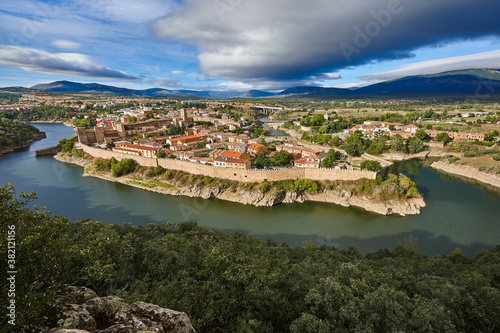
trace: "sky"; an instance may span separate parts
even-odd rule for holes
[[[29,86],[60,80],[80,82],[93,82],[135,89],[162,88],[173,90],[260,90],[277,91],[295,86],[356,87],[412,75],[432,74],[452,70],[475,68],[500,68],[500,0],[203,0],[44,0],[0,1],[0,87],[15,86]]]

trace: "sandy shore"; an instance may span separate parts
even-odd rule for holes
[[[68,127],[72,127],[75,128],[75,127],[72,123],[63,121],[58,121],[52,120],[44,121],[41,120],[37,121],[29,121],[29,123],[38,124],[62,124]]]

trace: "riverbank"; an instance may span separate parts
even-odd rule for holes
[[[166,181],[157,177],[147,177],[142,174],[132,174],[127,176],[113,177],[110,172],[104,172],[96,171],[93,167],[93,160],[88,158],[80,158],[63,154],[58,154],[53,158],[63,162],[78,165],[84,168],[84,176],[90,176],[158,193],[177,196],[198,197],[206,199],[215,198],[222,200],[260,207],[268,207],[283,203],[302,203],[308,201],[330,203],[346,207],[354,206],[372,212],[383,215],[397,214],[402,216],[419,214],[421,209],[426,205],[422,197],[410,198],[399,200],[390,200],[383,202],[378,202],[365,195],[353,193],[348,182],[338,184],[335,189],[324,189],[312,194],[306,191],[296,192],[272,189],[268,191],[262,191],[259,186],[251,187],[241,183],[237,186],[213,186],[209,184],[201,183]],[[238,184],[236,181],[230,184]]]
[[[472,167],[468,166],[452,164],[445,160],[441,160],[443,161],[438,161],[431,164],[431,168],[444,172],[449,174],[456,175],[476,180],[485,184],[500,188],[500,175],[484,172]]]
[[[39,120],[37,121],[28,121],[28,123],[39,124],[62,124],[69,127],[76,128],[76,126],[70,122],[65,121],[47,120]]]
[[[46,133],[44,132],[37,132],[39,133],[34,133],[32,137],[31,138],[20,143],[19,144],[11,145],[0,147],[0,156],[21,149],[29,148],[33,142],[46,138]]]

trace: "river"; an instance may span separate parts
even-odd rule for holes
[[[47,206],[52,214],[65,216],[74,221],[89,218],[106,223],[118,223],[129,222],[135,225],[166,222],[196,221],[199,225],[217,229],[224,232],[241,232],[263,239],[269,238],[292,245],[302,245],[306,240],[316,245],[329,245],[341,248],[353,245],[364,253],[383,248],[393,249],[399,243],[417,242],[420,252],[430,256],[449,254],[458,246],[465,255],[472,256],[477,252],[500,243],[500,191],[440,174],[416,161],[405,162],[401,166],[417,184],[428,205],[420,215],[404,217],[396,216],[381,216],[355,208],[346,208],[323,203],[284,204],[268,208],[260,208],[218,200],[168,196],[141,190],[123,185],[89,177],[82,177],[83,171],[81,167],[56,161],[51,157],[34,157],[34,150],[55,145],[61,138],[73,136],[74,130],[61,124],[34,124],[47,134],[47,138],[36,142],[28,149],[0,156],[0,186],[12,182],[18,191],[36,191],[38,195],[37,206]]]

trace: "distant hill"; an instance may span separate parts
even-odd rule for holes
[[[58,81],[50,83],[44,84],[39,84],[31,87],[31,89],[42,91],[51,92],[81,93],[101,94],[106,95],[118,95],[123,96],[138,97],[144,95],[136,90],[129,89],[125,88],[121,88],[112,86],[95,83],[80,83],[68,81]]]
[[[241,91],[207,91],[185,90],[172,90],[161,88],[153,88],[142,90],[137,90],[117,87],[95,83],[80,83],[68,81],[59,81],[43,84],[38,84],[30,88],[18,87],[0,88],[0,91],[6,91],[22,93],[45,92],[74,93],[83,93],[101,95],[135,97],[168,97],[228,99],[233,98],[302,98],[306,97],[315,98],[364,98],[371,97],[375,98],[406,97],[416,98],[437,97],[465,97],[478,98],[500,96],[500,69],[469,69],[468,70],[452,71],[437,74],[416,76],[411,76],[375,84],[355,89],[331,88],[311,86],[302,86],[289,88],[277,94],[259,90]]]
[[[487,95],[496,95],[500,96],[500,71],[486,69],[474,70],[447,72],[438,74],[418,76],[411,76],[375,84],[355,89],[349,89],[314,87],[309,86],[289,88],[277,95],[281,97],[328,97],[351,98],[374,97],[415,97],[460,96],[483,97]]]
[[[310,97],[327,96],[336,97],[334,96],[344,97],[351,92],[347,89],[335,88],[330,88],[311,86],[301,86],[289,88],[278,94],[275,96],[286,97]]]
[[[11,87],[0,88],[0,91],[4,92],[21,93],[33,93],[38,91],[36,90],[19,86],[13,86]]]
[[[477,76],[478,78],[482,78],[491,80],[495,80],[499,81],[500,79],[500,70],[498,69],[466,69],[464,70],[459,70],[439,73],[437,74],[425,75],[428,77],[454,75],[468,75]]]
[[[115,95],[131,97],[182,97],[205,98],[226,99],[238,97],[244,98],[263,97],[273,96],[273,93],[255,90],[242,92],[236,91],[206,91],[184,90],[170,90],[162,88],[153,88],[142,90],[129,89],[94,83],[80,83],[68,81],[57,81],[50,83],[36,85],[30,88],[33,91],[57,92],[66,93],[85,93],[105,95]]]
[[[500,80],[490,79],[470,74],[448,73],[444,75],[413,76],[380,83],[360,88],[349,92],[354,96],[389,96],[402,97],[407,96],[414,97],[455,96],[461,96],[480,97],[487,94],[500,96]]]

